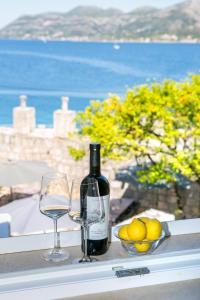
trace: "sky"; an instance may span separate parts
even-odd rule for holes
[[[118,8],[124,11],[129,11],[135,8],[148,5],[149,6],[154,6],[160,8],[166,7],[183,1],[184,0],[0,0],[0,28],[3,27],[20,16],[26,14],[36,14],[46,12],[48,11],[65,12],[79,5],[95,5],[104,8],[113,7]]]

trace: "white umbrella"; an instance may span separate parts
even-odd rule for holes
[[[6,161],[1,161],[0,164],[0,186],[6,186],[11,187],[15,185],[33,182],[40,181],[43,174],[54,171],[53,170],[53,168],[48,167],[47,164],[41,161],[29,161],[19,160],[17,161],[13,160],[10,160]]]
[[[20,235],[38,233],[43,233],[53,231],[53,221],[49,218],[43,215],[39,210],[39,195],[34,195],[34,196],[14,201],[0,208],[0,214],[5,213],[11,215],[11,235],[15,236],[16,235]],[[70,230],[79,229],[80,227],[78,224],[70,220],[68,216],[66,214],[58,220],[58,230]]]

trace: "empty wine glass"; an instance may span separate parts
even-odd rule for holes
[[[79,179],[72,181],[70,197],[71,200],[69,216],[74,222],[78,223],[82,226],[83,230],[83,241],[84,239],[83,250],[84,254],[82,258],[74,261],[80,263],[96,261],[96,258],[91,258],[88,254],[88,237],[89,229],[92,224],[97,223],[101,221],[105,218],[105,213],[103,201],[99,193],[98,182],[93,178],[87,178],[87,182],[83,182]]]
[[[54,248],[46,252],[43,256],[45,260],[50,261],[57,262],[65,260],[69,258],[69,253],[60,247],[60,238],[57,229],[57,220],[64,215],[69,213],[70,205],[70,196],[67,179],[66,175],[61,173],[55,172],[45,174],[42,178],[40,196],[40,202],[39,206],[41,213],[50,218],[54,220]]]

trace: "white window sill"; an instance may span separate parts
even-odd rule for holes
[[[20,297],[20,299],[36,299],[42,295],[42,299],[56,299],[112,291],[162,284],[173,282],[180,282],[186,280],[192,280],[200,278],[200,219],[191,219],[193,220],[176,221],[168,222],[167,224],[171,237],[165,240],[153,254],[149,255],[129,257],[123,250],[119,242],[114,238],[109,251],[104,255],[99,257],[99,262],[90,264],[78,265],[71,265],[73,258],[81,257],[80,244],[80,231],[61,233],[61,245],[66,247],[71,254],[71,258],[66,262],[58,264],[47,263],[40,257],[44,249],[52,246],[53,238],[52,234],[39,235],[9,238],[0,240],[0,247],[1,251],[0,260],[0,298],[5,299],[15,299],[15,297]],[[145,267],[149,267],[150,273],[142,276],[134,276],[122,278],[116,278],[113,268],[121,266],[126,269]]]

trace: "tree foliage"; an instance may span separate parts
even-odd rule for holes
[[[81,159],[85,156],[86,153],[84,149],[77,148],[71,147],[73,146],[68,146],[68,150],[70,154],[74,159],[76,161],[80,160]]]
[[[103,102],[97,101],[92,101],[90,105],[85,111],[78,114],[77,119],[80,126],[80,135],[84,136],[88,136],[90,140],[100,142],[102,146],[102,154],[104,158],[116,160],[125,159],[132,159],[139,165],[148,165],[150,167],[140,172],[140,180],[146,182],[154,183],[160,180],[165,180],[165,182],[172,182],[177,180],[176,174],[179,173],[189,178],[189,179],[200,183],[200,75],[192,75],[184,82],[178,82],[171,80],[167,80],[162,83],[154,83],[149,86],[144,85],[128,90],[124,100],[114,94]]]

